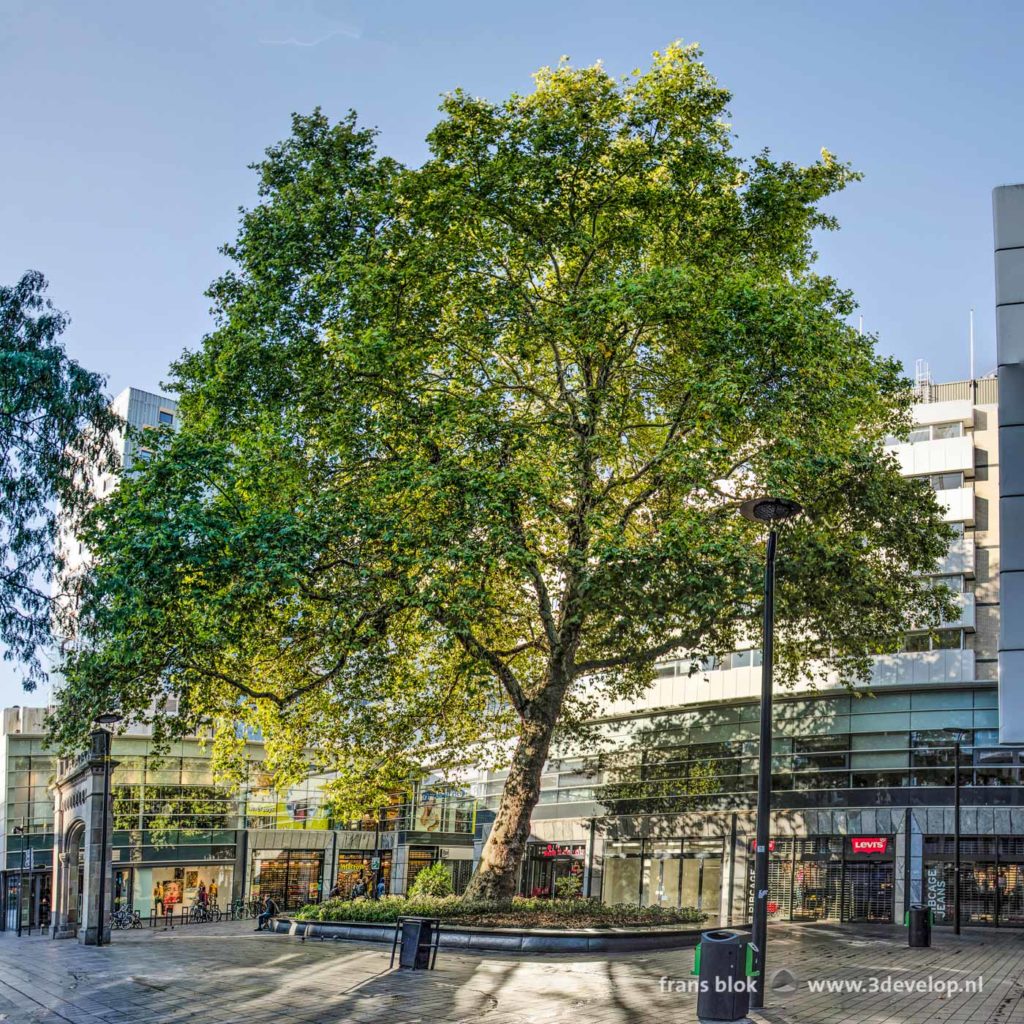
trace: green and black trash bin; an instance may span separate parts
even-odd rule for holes
[[[721,929],[702,932],[700,944],[697,948],[693,973],[699,976],[697,1015],[701,1020],[726,1021],[738,1021],[746,1018],[749,1007],[751,981],[758,975],[754,969],[755,951],[750,934]]]
[[[393,968],[396,951],[398,948],[399,966],[416,970],[433,969],[440,937],[440,919],[416,916],[399,916],[396,922],[391,957],[391,964]]]
[[[927,906],[914,903],[906,913],[905,918],[905,924],[908,928],[908,947],[931,947],[931,932],[934,918],[932,909]]]

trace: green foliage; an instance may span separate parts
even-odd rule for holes
[[[554,728],[577,731],[609,702],[644,692],[660,655],[696,659],[732,649],[759,629],[763,533],[737,513],[741,500],[765,492],[798,498],[807,514],[786,525],[777,566],[777,686],[838,672],[847,681],[867,678],[871,655],[895,649],[909,627],[938,623],[950,597],[923,582],[950,539],[932,490],[902,476],[882,440],[907,429],[912,392],[899,367],[850,326],[853,297],[813,269],[812,231],[835,226],[819,205],[857,176],[828,153],[809,166],[732,153],[727,98],[691,47],[673,45],[626,79],[565,63],[537,74],[535,91],[493,103],[456,90],[445,97],[424,165],[409,169],[376,154],[374,137],[351,116],[332,126],[321,112],[294,117],[292,135],[257,164],[260,198],[226,252],[235,266],[211,287],[217,328],[173,370],[185,425],[91,517],[85,537],[99,557],[82,593],[82,645],[68,656],[54,734],[65,747],[78,742],[95,710],[115,702],[166,739],[212,721],[217,770],[241,772],[239,722],[262,731],[278,781],[301,777],[309,755],[339,778],[331,802],[357,817],[415,774],[507,757],[507,739],[519,743],[480,869],[501,877],[493,892],[510,895]],[[696,772],[695,792],[714,783]]]
[[[386,896],[379,900],[331,900],[301,908],[295,915],[297,919],[309,921],[350,921],[390,923],[400,916],[413,915],[438,917],[445,921],[469,926],[520,927],[561,927],[565,928],[643,926],[698,924],[706,920],[707,915],[693,908],[671,908],[630,904],[611,905],[577,898],[561,899],[516,898],[498,901],[475,900],[454,896],[439,898],[422,896],[416,897]]]
[[[94,472],[113,472],[113,454],[108,435],[119,423],[102,391],[103,379],[67,357],[58,339],[68,324],[66,315],[54,309],[45,295],[46,281],[39,272],[29,271],[12,287],[0,287],[0,567],[0,641],[5,645],[4,660],[18,662],[27,690],[46,678],[39,655],[52,641],[51,630],[63,607],[51,596],[51,585],[64,569],[62,553],[56,546],[59,509],[73,529],[93,499],[89,487]]]
[[[571,874],[557,879],[554,884],[555,898],[562,900],[568,900],[580,897],[582,893],[582,881],[579,875]]]
[[[451,871],[443,862],[439,861],[418,872],[409,889],[409,898],[427,897],[442,898],[453,894],[453,883]]]

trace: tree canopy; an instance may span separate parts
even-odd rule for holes
[[[58,339],[68,324],[66,315],[56,310],[45,296],[46,282],[41,273],[29,270],[14,286],[0,286],[0,551],[0,641],[4,646],[4,660],[17,662],[26,688],[31,689],[46,676],[41,653],[51,642],[55,613],[51,584],[64,566],[56,544],[60,512],[71,530],[92,501],[92,474],[113,468],[110,435],[119,422],[102,390],[105,380],[68,357]]]
[[[509,776],[472,890],[493,895],[511,891],[554,728],[571,729],[599,712],[605,698],[642,693],[660,656],[699,659],[757,637],[763,536],[736,512],[742,499],[768,492],[800,500],[807,512],[787,526],[778,567],[778,682],[835,671],[851,682],[866,677],[872,654],[895,650],[906,630],[939,622],[950,598],[924,581],[950,537],[928,485],[902,478],[882,439],[907,430],[912,393],[898,366],[849,325],[853,296],[814,269],[813,231],[835,227],[820,203],[857,176],[827,151],[812,165],[734,155],[723,90],[692,47],[670,46],[644,71],[616,80],[600,66],[542,69],[533,92],[492,103],[457,90],[444,98],[425,164],[411,169],[377,153],[375,135],[350,115],[334,125],[320,112],[293,118],[292,134],[256,165],[261,197],[226,250],[235,267],[212,285],[216,328],[174,367],[184,427],[93,516],[86,537],[98,558],[82,589],[81,647],[69,660],[58,733],[70,743],[94,708],[116,702],[167,736],[212,720],[222,769],[241,751],[237,722],[262,728],[272,765],[285,777],[313,759],[338,774],[338,797],[359,810],[412,774],[495,755],[508,739]]]

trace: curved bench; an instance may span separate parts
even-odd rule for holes
[[[442,923],[440,935],[441,949],[488,952],[556,953],[594,953],[601,952],[688,948],[698,945],[703,928],[697,926],[644,928],[543,929],[483,928]],[[272,926],[273,932],[309,939],[369,942],[392,944],[395,930],[394,923],[303,921],[281,916]]]

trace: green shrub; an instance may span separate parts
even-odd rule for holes
[[[441,862],[437,862],[429,867],[421,870],[415,877],[409,891],[409,898],[427,897],[442,898],[453,894],[453,882],[451,872],[447,866]]]
[[[556,880],[554,885],[555,897],[559,899],[573,899],[579,897],[582,892],[582,881],[579,875],[571,874]]]
[[[447,922],[483,927],[531,927],[566,928],[674,926],[703,923],[708,916],[693,908],[670,908],[629,904],[610,905],[579,897],[568,899],[529,898],[519,897],[503,901],[471,900],[452,895],[442,897],[389,895],[377,900],[330,900],[301,908],[295,916],[300,920],[381,923],[392,923],[400,916],[438,917]]]

